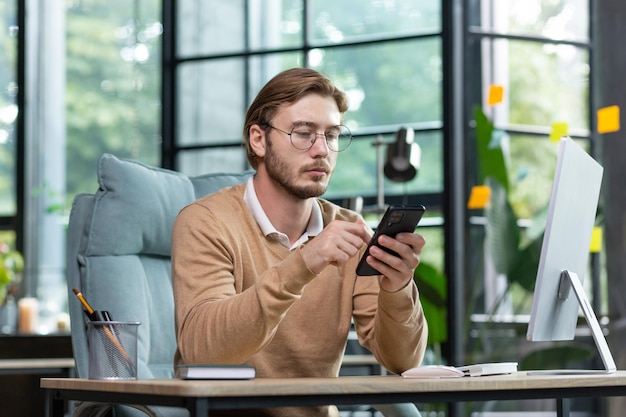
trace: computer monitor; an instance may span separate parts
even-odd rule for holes
[[[564,373],[593,372],[611,373],[617,369],[595,314],[583,287],[582,282],[588,270],[589,251],[599,198],[603,172],[603,167],[569,137],[563,137],[560,142],[553,185],[537,275],[527,336],[529,341],[561,341],[574,339],[578,316],[579,307],[581,307],[591,331],[605,368],[601,370],[555,370],[550,372]]]

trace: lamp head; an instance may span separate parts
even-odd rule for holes
[[[387,146],[387,155],[384,167],[384,175],[389,179],[396,182],[405,182],[411,180],[416,176],[420,165],[421,157],[421,150],[418,144],[414,142],[414,130],[411,128],[401,128],[397,134],[395,142],[391,143]]]

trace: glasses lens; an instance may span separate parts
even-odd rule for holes
[[[351,142],[352,138],[351,132],[347,126],[341,125],[328,131],[326,134],[327,142],[330,149],[337,152],[340,152],[348,148]]]
[[[343,151],[350,145],[352,138],[350,130],[345,126],[341,125],[332,128],[325,132],[324,136],[325,136],[327,144],[330,150],[337,152]],[[312,126],[302,125],[293,128],[290,134],[291,143],[296,149],[303,150],[307,150],[312,147],[318,135],[321,137]]]
[[[311,148],[315,140],[316,136],[315,129],[310,126],[304,125],[293,127],[290,136],[291,142],[293,146],[297,149],[302,150],[307,150]]]

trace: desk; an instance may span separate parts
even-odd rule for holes
[[[626,396],[626,371],[619,371],[609,375],[586,375],[582,376],[558,375],[528,375],[524,372],[509,375],[439,379],[404,379],[398,376],[378,376],[323,378],[279,378],[273,379],[259,378],[249,381],[186,381],[174,379],[162,379],[127,381],[108,381],[71,378],[42,378],[40,385],[46,392],[47,412],[49,417],[63,417],[63,402],[71,400],[185,407],[189,410],[192,417],[206,417],[210,409],[261,408],[298,405],[302,406],[332,404],[343,405],[411,402],[422,403],[555,398],[560,412],[567,408],[569,398],[590,397]]]
[[[5,417],[40,416],[45,406],[44,392],[40,387],[40,381],[42,377],[64,377],[75,376],[73,355],[70,332],[41,335],[37,334],[0,334],[0,402],[2,410],[0,416]]]

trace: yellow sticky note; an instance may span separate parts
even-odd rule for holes
[[[592,253],[596,253],[600,252],[602,248],[603,232],[601,227],[595,227],[593,228],[590,246],[590,252]]]
[[[471,191],[467,206],[469,210],[470,209],[482,209],[486,207],[490,197],[491,191],[489,187],[484,185],[479,185],[473,187]]]
[[[602,134],[607,133],[619,131],[620,127],[620,117],[619,106],[615,105],[607,107],[597,110],[597,131]]]
[[[564,122],[556,122],[552,124],[552,130],[550,134],[550,140],[554,142],[558,142],[564,136],[568,136],[568,124]]]
[[[489,89],[488,102],[489,105],[492,106],[502,102],[503,98],[503,86],[499,85],[491,85]]]

